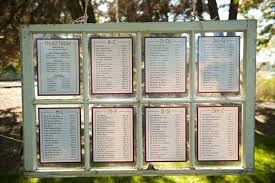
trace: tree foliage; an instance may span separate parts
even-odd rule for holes
[[[243,1],[239,9],[240,12],[246,16],[244,17],[251,18],[255,18],[253,14],[250,13],[251,10],[260,10],[261,14],[261,18],[258,19],[258,26],[259,28],[257,41],[258,50],[262,48],[266,48],[274,46],[275,45],[271,45],[271,44],[275,38],[275,10],[275,1],[267,0],[243,0]]]
[[[172,0],[134,0],[130,1],[126,0],[118,0],[118,17],[120,22],[156,22],[179,21],[185,21],[194,18],[193,9],[193,1],[189,0],[180,0],[176,1]],[[105,2],[108,7],[108,13],[104,16],[109,17],[107,21],[114,22],[116,21],[116,1],[111,1],[106,0]],[[197,13],[201,18],[203,13],[204,12],[209,12],[208,6],[207,5],[207,1],[201,0],[197,0],[197,3],[194,5]],[[210,10],[210,12],[215,11],[217,13],[217,6]],[[211,0],[210,3],[215,2],[215,0]]]
[[[206,19],[205,15],[209,15],[211,20],[220,20],[218,9],[219,9],[216,0],[195,0],[197,1],[189,0],[180,0],[176,1],[172,0],[131,0],[133,1],[125,0],[119,0],[118,3],[119,8],[118,13],[118,17],[120,22],[144,22],[177,21],[184,21],[192,19],[197,19],[202,20]],[[108,11],[106,15],[108,21],[112,22],[116,22],[116,1],[114,0],[113,1],[105,0],[104,3],[106,3],[108,7]],[[223,6],[229,6],[229,20],[237,19],[238,10],[239,4],[239,0],[231,0],[229,4]]]
[[[85,0],[21,0],[1,0],[0,3],[0,45],[0,76],[5,70],[9,70],[9,68],[14,68],[20,70],[20,67],[18,67],[19,61],[19,37],[20,25],[27,24],[54,24],[69,23],[73,23],[73,19],[74,20],[83,15],[84,9]],[[97,10],[97,4],[91,4],[91,1],[89,1],[87,11],[89,17],[87,22],[95,23],[96,21],[94,9]]]

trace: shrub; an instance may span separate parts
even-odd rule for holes
[[[269,78],[257,77],[256,82],[256,99],[258,100],[271,101],[275,101],[275,77],[271,78]]]

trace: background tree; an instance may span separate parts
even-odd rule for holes
[[[118,0],[118,17],[120,22],[155,22],[182,21],[193,20],[195,15],[197,20],[206,20],[208,16],[213,20],[220,20],[219,8],[228,7],[228,20],[237,19],[238,11],[249,17],[248,13],[251,8],[259,8],[263,13],[262,23],[270,19],[263,27],[259,34],[263,36],[259,39],[258,46],[268,45],[274,31],[274,1],[264,0],[231,0],[226,4],[219,7],[216,0],[130,0]],[[0,79],[4,71],[9,70],[7,73],[20,71],[19,58],[19,25],[24,24],[48,24],[71,23],[76,19],[83,15],[84,10],[85,0],[25,0],[10,0],[8,1],[0,0],[0,74]],[[102,17],[107,22],[116,22],[116,0],[88,0],[88,23],[96,23]],[[107,12],[103,12],[98,9],[102,5],[107,7]]]
[[[211,20],[220,20],[219,11],[218,13],[219,8],[216,0],[196,0],[198,1],[190,0],[180,0],[176,1],[170,0],[134,0],[130,1],[126,0],[118,0],[119,11],[118,12],[119,17],[119,21],[124,22],[143,22],[178,21],[182,21],[189,20],[195,13],[197,16],[196,18],[200,20],[205,20],[205,15],[209,15]],[[106,3],[108,7],[108,13],[104,16],[108,17],[107,21],[114,22],[116,21],[116,0],[111,1],[105,0],[104,3]],[[229,4],[225,4],[221,7],[229,6],[229,20],[237,19],[238,10],[239,4],[239,0],[231,0]],[[193,3],[195,3],[194,7],[195,12],[193,12]]]
[[[274,61],[275,52],[275,1],[265,0],[243,0],[243,1],[240,5],[239,11],[247,18],[252,18],[257,19],[258,32],[257,33],[257,52],[258,50],[260,57],[261,55],[262,62],[258,67],[258,71],[260,71],[266,66],[271,66],[271,69],[274,73],[275,69],[275,59]],[[260,91],[262,87],[259,87],[259,90],[257,88],[257,93],[262,93]],[[262,83],[262,80],[259,80],[258,83]],[[265,91],[270,91],[269,89]]]
[[[275,31],[275,1],[267,0],[243,0],[242,4],[240,6],[239,11],[247,18],[255,18],[255,17],[251,11],[252,10],[253,11],[260,10],[261,17],[257,19],[258,21],[258,35],[259,35],[257,39],[258,40],[257,44],[257,48],[258,50],[262,48],[274,47]],[[273,44],[273,45],[270,44],[274,43]]]
[[[134,0],[129,2],[126,0],[119,0],[118,2],[119,9],[118,13],[119,21],[124,22],[163,22],[172,21],[185,20],[191,17],[192,10],[192,1],[188,0],[181,0],[177,1],[167,0]],[[116,20],[116,5],[115,0],[111,2],[107,0],[105,2],[108,7],[108,11],[106,16],[109,17],[108,21],[115,22]]]

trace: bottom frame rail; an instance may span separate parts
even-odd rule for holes
[[[154,170],[150,170],[142,169],[144,170],[130,169],[116,169],[118,170],[110,169],[90,169],[88,172],[83,169],[67,169],[53,170],[55,169],[49,170],[50,169],[44,170],[39,170],[32,172],[24,172],[24,175],[27,177],[49,178],[50,177],[90,177],[113,176],[178,176],[201,175],[211,176],[218,175],[251,175],[254,173],[254,169],[232,168],[214,168],[208,169],[202,168],[204,169],[193,169],[195,170],[187,169],[168,169]]]

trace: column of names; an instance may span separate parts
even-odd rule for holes
[[[177,161],[186,161],[186,148],[185,127],[186,109],[183,107],[171,108],[167,107],[163,108],[151,107],[145,107],[146,115],[146,162]]]
[[[60,108],[56,109],[52,108],[39,108],[40,137],[40,155],[41,163],[58,162],[81,162],[80,131],[80,108]]]
[[[233,161],[237,161],[239,157],[238,146],[239,146],[238,141],[238,133],[239,107],[215,107],[199,106],[198,109],[198,161],[226,161],[230,160]]]
[[[132,162],[134,157],[133,156],[133,108],[101,108],[92,108],[93,120],[93,162]]]
[[[91,41],[92,65],[92,94],[107,94],[132,93],[132,38],[101,38],[97,39],[92,37]]]
[[[198,88],[198,92],[239,92],[239,80],[240,74],[239,76],[240,48],[240,37],[235,37],[199,37],[199,59],[198,57],[199,63],[199,67]]]
[[[186,50],[186,37],[165,38],[161,38],[147,37],[145,39],[145,87],[146,93],[181,93],[185,92],[185,78]]]

